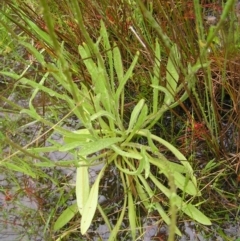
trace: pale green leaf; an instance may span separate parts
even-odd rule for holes
[[[147,118],[148,110],[148,108],[146,104],[145,103],[140,111],[140,113],[137,118],[136,123],[132,125],[132,126],[130,130],[130,123],[129,125],[129,129],[128,127],[127,133],[130,133],[126,140],[125,139],[124,144],[127,144],[132,138],[136,133],[137,131],[143,127],[144,123]]]
[[[175,180],[175,184],[177,187],[191,195],[201,195],[200,191],[197,188],[197,184],[196,179],[193,174],[189,173],[189,168],[180,164],[169,161],[164,157],[162,157],[162,159],[151,158],[153,157],[149,156],[149,162],[158,167],[160,171],[160,173],[162,173],[167,177],[169,177],[169,172],[174,174]],[[186,177],[181,174],[182,173],[186,173]]]
[[[148,155],[148,156],[150,163],[156,166],[160,169],[160,173],[163,170],[170,170],[171,172],[188,173],[188,169],[187,169],[182,165],[178,163],[168,161],[163,155],[162,158],[154,158]]]
[[[108,118],[112,118],[110,119],[115,120],[115,117],[110,113],[106,111],[102,110],[98,111],[97,113],[95,113],[90,117],[91,121],[95,121],[94,120],[99,118],[100,117],[104,116]]]
[[[114,68],[115,68],[118,79],[118,80],[122,80],[123,78],[123,72],[124,68],[122,63],[121,54],[119,49],[116,45],[115,43],[113,51],[114,63]]]
[[[115,97],[115,101],[118,103],[120,95],[122,92],[126,83],[131,76],[132,76],[134,68],[138,60],[139,54],[139,52],[137,52],[129,68],[125,74],[122,79],[119,80],[119,85],[117,89]]]
[[[15,171],[31,176],[32,178],[36,178],[36,173],[33,172],[31,167],[25,162],[24,164],[22,161],[21,165],[16,165],[10,162],[2,162],[2,165],[6,167],[8,169]]]
[[[21,78],[20,81],[22,84],[26,84],[34,88],[34,89],[38,89],[46,93],[51,96],[55,96],[55,97],[66,101],[67,100],[71,99],[66,95],[59,94],[57,91],[55,91],[52,89],[40,84],[35,81],[29,79],[23,78]]]
[[[53,46],[53,42],[51,38],[46,32],[47,31],[44,31],[41,29],[33,22],[29,19],[28,18],[24,18],[24,19],[28,24],[32,32],[38,33],[36,34],[46,43],[50,46]]]
[[[142,135],[146,137],[150,136],[151,139],[157,141],[161,144],[168,148],[176,157],[178,160],[185,161],[187,160],[185,156],[176,148],[171,144],[163,139],[155,135],[151,134],[149,134],[149,130],[143,129],[136,132],[140,135]]]
[[[181,208],[182,211],[192,219],[204,225],[210,225],[212,224],[209,218],[206,216],[194,206],[192,204],[188,203],[189,204],[183,204],[183,206]]]
[[[70,151],[71,150],[78,147],[82,146],[86,144],[86,142],[82,141],[72,141],[74,142],[70,142],[66,144],[63,144],[58,150],[62,152]]]
[[[107,165],[105,165],[100,172],[97,177],[92,187],[91,188],[90,193],[85,205],[84,205],[82,214],[81,225],[80,230],[81,228],[81,233],[84,235],[86,233],[90,226],[96,210],[98,202],[99,183]]]
[[[122,141],[122,138],[117,138],[118,137],[114,138],[106,138],[100,139],[96,141],[87,143],[81,146],[81,148],[79,152],[79,155],[83,156],[87,156],[87,155],[95,153],[103,149],[110,147],[110,146],[119,142]]]
[[[137,152],[129,153],[131,152],[123,151],[122,149],[115,145],[110,146],[112,147],[112,148],[118,155],[129,158],[138,159],[138,160],[142,159],[142,156]]]
[[[101,27],[100,30],[100,34],[103,40],[103,45],[105,50],[107,50],[106,52],[108,59],[107,59],[109,75],[110,79],[111,87],[113,92],[115,88],[114,75],[115,73],[114,68],[113,51],[111,50],[112,48],[110,44],[110,43],[107,30],[103,21],[101,19],[100,23]]]
[[[88,139],[90,140],[92,136],[91,135],[88,129],[81,129],[79,130],[66,132],[64,135],[64,141],[67,143],[78,140],[81,141],[81,140],[83,141]]]
[[[93,82],[93,86],[95,94],[96,94],[100,93],[102,98],[102,104],[106,105],[110,105],[109,104],[108,102],[105,102],[109,100],[109,94],[106,87],[107,86],[107,82],[108,80],[106,74],[105,76],[105,71],[101,65],[100,63],[96,64],[91,57],[88,47],[84,42],[83,45],[84,46],[79,46],[79,52],[84,62],[84,63],[88,70],[88,72],[91,76]]]
[[[54,224],[54,231],[58,231],[59,230],[64,226],[75,216],[78,211],[77,204],[75,203],[65,209],[62,213],[58,218]]]
[[[150,130],[148,133],[147,131],[147,136],[148,144],[151,149],[152,153],[159,153],[159,149],[157,147],[154,143],[152,139],[151,140],[151,135]]]
[[[154,209],[158,211],[159,215],[163,218],[164,222],[169,225],[171,222],[171,221],[167,213],[165,212],[163,208],[160,204],[161,203],[156,202],[158,203],[154,203]],[[178,228],[179,227],[175,227],[175,233],[180,236],[182,235],[181,232]]]
[[[108,33],[106,27],[104,23],[105,22],[101,20],[100,23],[101,26],[100,30],[100,34],[103,40],[104,46],[105,49],[109,50],[111,47],[109,40]],[[107,51],[110,52],[112,51]]]
[[[7,76],[16,80],[20,79],[21,77],[22,79],[22,76],[15,73],[4,71],[0,71],[0,74],[6,76]]]
[[[105,223],[105,224],[108,228],[109,232],[111,232],[112,228],[112,226],[109,219],[107,214],[102,207],[101,207],[98,203],[97,208],[101,215]]]
[[[140,197],[141,203],[141,205],[142,203],[147,210],[150,204],[150,201],[149,196],[148,196],[146,191],[140,183],[138,178],[135,178],[135,185],[137,192],[139,199]]]
[[[98,66],[96,65],[91,57],[91,54],[89,50],[87,45],[84,43],[82,47],[81,44],[78,48],[81,58],[84,60],[84,63],[87,68],[88,72],[91,76],[93,81],[97,81],[96,80],[98,77]]]
[[[143,163],[143,167],[145,172],[145,179],[147,179],[149,175],[150,171],[150,165],[148,157],[146,154],[146,151],[143,147],[141,150],[141,154],[143,157],[144,158],[140,161]]]
[[[34,164],[36,165],[34,166],[41,167],[55,167],[55,163],[51,162],[39,162]]]
[[[144,105],[144,101],[145,103],[144,99],[141,99],[134,108],[131,114],[131,115],[128,127],[127,133],[131,131],[133,128],[134,124],[135,124],[142,109]]]
[[[69,135],[64,135],[64,142],[67,144],[75,143],[76,142],[80,143],[82,142],[87,143],[85,142],[93,141],[93,137],[89,134],[77,134],[73,132],[69,132]],[[79,144],[78,145],[79,147]]]
[[[136,212],[131,191],[128,191],[128,215],[130,227],[131,232],[131,236],[132,240],[135,240],[136,236]]]
[[[199,190],[198,189],[189,178],[182,175],[181,173],[177,172],[173,172],[174,181],[175,185],[183,191],[189,194],[190,195],[196,196],[200,196],[201,194]]]
[[[159,203],[155,202],[151,202],[147,208],[149,211],[149,209],[153,209],[158,210],[159,214],[167,225],[168,224],[170,223],[170,219],[169,217],[163,209]],[[150,186],[149,187],[149,183],[146,180],[142,175],[138,175],[138,177],[141,181],[142,185],[143,184],[146,191],[148,195],[148,199],[152,200],[151,199],[153,196],[154,198],[154,193]]]
[[[127,168],[120,167],[122,166],[118,164],[116,160],[115,163],[115,164],[120,171],[127,174],[128,175],[138,175],[143,171],[144,167],[144,162],[141,160],[143,159],[139,160],[139,165],[137,169],[133,168],[136,170],[131,171]],[[127,159],[124,160],[128,163]]]
[[[40,50],[38,50],[32,45],[28,43],[20,41],[20,44],[26,47],[30,53],[34,54],[33,55],[36,59],[41,65],[45,66],[46,62],[45,62],[43,54],[38,51]]]
[[[153,85],[149,85],[152,87],[156,90],[159,90],[165,94],[164,99],[164,103],[168,105],[173,101],[173,99],[172,95],[168,89],[162,86]]]
[[[90,190],[89,179],[88,167],[83,165],[77,168],[76,179],[76,196],[78,209],[81,215],[83,214],[83,210],[87,202],[89,195]]]
[[[182,198],[180,196],[176,195],[175,196],[175,205],[182,211],[194,220],[202,224],[207,225],[211,225],[211,222],[208,217],[207,217],[195,207],[191,204],[186,204]],[[164,193],[169,199],[172,194],[172,192],[158,181],[150,172],[150,175],[149,175],[153,182],[161,191],[163,193]]]

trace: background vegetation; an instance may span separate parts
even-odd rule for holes
[[[239,213],[239,184],[240,82],[238,70],[239,60],[239,5],[235,0],[221,1],[118,1],[86,1],[30,1],[10,0],[1,5],[1,88],[0,135],[1,139],[0,166],[4,181],[1,187],[1,196],[7,212],[2,221],[5,225],[13,227],[19,226],[22,233],[19,239],[28,236],[31,241],[42,236],[46,240],[102,240],[145,240],[150,226],[156,228],[151,240],[162,239],[175,240],[175,234],[181,236],[180,225],[183,221],[192,220],[199,224],[199,230],[204,230],[204,235],[209,235],[209,225],[218,224],[220,235],[227,240],[233,240],[220,231],[223,220],[237,220]],[[164,223],[169,227],[167,235],[161,234],[160,230]],[[9,221],[8,217],[17,208],[16,219]],[[34,218],[36,227],[26,222]],[[104,226],[105,237],[99,230],[100,225]]]

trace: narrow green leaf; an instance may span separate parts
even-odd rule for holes
[[[148,208],[150,204],[149,199],[149,198],[146,192],[143,188],[141,184],[138,182],[136,182],[136,188],[138,195],[139,199],[140,197],[141,203],[142,204],[143,204],[146,209]]]
[[[154,207],[156,211],[157,210],[159,214],[167,225],[170,225],[171,221],[167,213],[165,212],[163,208],[160,204],[161,203],[154,203]],[[178,228],[179,227],[175,227],[175,233],[180,236],[182,235],[181,232]]]
[[[210,225],[212,224],[209,218],[206,216],[194,206],[192,204],[188,203],[189,204],[183,204],[181,208],[182,211],[192,219],[204,225]]]
[[[34,154],[41,153],[46,152],[44,153],[58,151],[59,147],[60,144],[58,143],[56,143],[56,145],[49,140],[50,143],[54,145],[50,146],[42,147],[36,147],[27,149],[28,152],[29,150],[29,152]],[[49,162],[53,162],[51,161],[49,160]]]
[[[91,135],[89,131],[89,130],[84,128],[84,129],[77,130],[72,132],[73,131],[67,132],[64,136],[64,138],[71,138],[71,137],[77,140],[81,140],[81,137],[84,136],[83,139],[84,140],[87,138],[85,137],[90,138],[91,136]]]
[[[100,172],[97,177],[90,191],[90,193],[85,206],[83,207],[81,223],[80,229],[82,234],[84,235],[86,233],[90,226],[96,210],[98,202],[99,183],[100,183],[101,178],[107,166],[108,165],[105,165]]]
[[[152,84],[153,85],[157,86],[159,84],[160,78],[160,61],[161,55],[160,46],[158,40],[159,39],[156,39],[155,46],[155,57],[154,66],[153,70],[154,76],[151,76],[151,80]],[[153,91],[153,113],[156,113],[158,109],[159,102],[158,91],[159,90],[155,89]]]
[[[65,131],[64,135],[63,133],[64,139],[64,141],[66,144],[78,141],[81,142],[87,142],[94,141],[95,139],[91,133],[90,133],[88,129],[79,129],[81,130],[71,131]],[[99,133],[108,135],[112,133],[107,130],[96,130],[96,133],[99,134]]]
[[[32,54],[41,65],[45,66],[46,62],[45,62],[43,54],[37,50],[34,46],[28,43],[20,41],[20,44],[24,46],[28,49],[31,54],[32,52]]]
[[[116,45],[115,43],[113,51],[114,64],[114,68],[115,68],[118,79],[118,80],[122,80],[123,78],[123,72],[124,68],[122,63],[121,54],[119,49]]]
[[[110,81],[110,85],[111,85],[112,92],[115,92],[115,86],[114,75],[115,73],[114,68],[113,51],[111,50],[112,48],[110,44],[110,43],[107,30],[105,25],[103,21],[101,19],[100,23],[101,27],[100,30],[100,34],[103,40],[103,45],[105,50],[107,50],[106,53],[108,58],[107,61],[109,67],[108,69]]]
[[[128,79],[132,76],[133,72],[133,70],[138,60],[139,54],[139,52],[137,52],[134,58],[132,63],[131,64],[131,65],[124,76],[123,77],[123,78],[119,80],[119,85],[116,92],[115,99],[116,103],[120,102],[119,101],[120,96]]]
[[[81,142],[85,143],[91,141],[93,141],[93,139],[91,135],[89,134],[82,134],[82,135],[72,132],[70,132],[68,133],[71,135],[65,135],[64,138],[64,143],[69,144],[76,142],[81,143]],[[71,134],[71,133],[72,133],[72,137]],[[79,144],[78,145],[79,147]]]
[[[81,215],[83,214],[83,211],[88,199],[90,190],[89,179],[88,167],[84,165],[81,166],[77,168],[76,179],[76,196],[78,209]],[[87,164],[86,162],[85,164]],[[82,162],[81,163],[82,165]]]
[[[58,92],[45,86],[41,85],[35,81],[29,79],[23,78],[21,78],[20,81],[22,84],[26,84],[34,88],[34,89],[38,89],[37,88],[42,91],[46,93],[51,96],[55,96],[55,97],[66,101],[67,100],[70,98],[66,95],[59,94]]]
[[[36,178],[36,174],[33,172],[31,167],[27,165],[27,163],[24,164],[23,162],[22,165],[16,165],[12,163],[8,162],[2,162],[1,166],[2,165],[4,166],[8,169],[22,173],[23,173],[32,177],[32,178]]]
[[[111,118],[109,119],[115,120],[115,117],[110,113],[106,111],[102,110],[98,111],[97,113],[95,113],[90,117],[91,121],[95,121],[94,120],[99,118],[100,117],[105,116],[107,118]]]
[[[152,139],[151,140],[151,135],[150,130],[148,133],[147,131],[147,136],[148,144],[151,149],[152,153],[159,153],[159,149],[157,147],[154,143]]]
[[[110,233],[111,233],[112,227],[112,226],[109,219],[107,214],[105,213],[103,208],[98,204],[97,206],[98,210],[100,213],[105,223],[105,226],[106,224],[108,228]]]
[[[158,167],[160,171],[160,173],[163,173],[168,179],[169,177],[169,172],[173,173],[175,184],[177,187],[191,195],[197,195],[197,196],[201,195],[200,191],[198,190],[197,185],[194,178],[193,177],[192,179],[193,175],[189,175],[189,169],[184,166],[180,164],[169,161],[165,158],[161,159],[151,158],[153,157],[149,156],[149,162]],[[180,173],[186,173],[186,176],[185,176]]]
[[[51,47],[53,46],[53,42],[51,38],[46,32],[42,30],[33,22],[30,19],[26,18],[25,19],[25,20],[28,24],[31,30],[32,31],[36,32],[39,37],[46,43]]]
[[[161,91],[165,94],[164,99],[164,103],[168,105],[173,101],[173,99],[172,95],[168,89],[162,86],[152,85],[150,86],[152,87],[156,90],[160,90]]]
[[[79,52],[81,56],[84,61],[85,66],[87,67],[88,71],[91,76],[93,83],[94,90],[97,95],[98,93],[102,94],[102,98],[107,98],[109,93],[108,93],[106,88],[107,84],[106,82],[109,81],[105,78],[108,77],[104,74],[105,72],[104,68],[98,61],[98,66],[93,60],[91,54],[89,51],[88,46],[84,43],[83,42],[83,46],[79,46]]]
[[[128,127],[127,133],[132,130],[134,125],[137,121],[139,115],[143,107],[145,100],[143,99],[141,99],[134,108],[131,114],[131,115]]]
[[[148,155],[148,156],[150,163],[156,166],[161,170],[159,171],[166,169],[171,171],[172,172],[176,172],[174,171],[181,173],[188,173],[188,170],[182,165],[177,163],[171,162],[163,156],[161,157],[163,158],[154,158]]]
[[[58,149],[60,152],[64,152],[69,151],[73,149],[77,148],[86,144],[86,142],[82,141],[72,141],[74,142],[70,142],[65,144]]]
[[[155,135],[151,134],[150,135],[151,139],[157,141],[161,144],[168,148],[176,157],[178,160],[185,161],[187,160],[185,156],[176,148],[171,144],[163,139]],[[149,135],[149,130],[145,129],[143,129],[136,132],[140,135],[144,135],[142,136],[148,137]],[[189,166],[188,167],[189,169]]]
[[[141,160],[139,160],[139,165],[137,169],[133,168],[136,170],[131,171],[127,168],[122,168],[121,165],[118,164],[116,160],[115,163],[115,164],[120,171],[127,174],[128,175],[138,175],[143,171],[144,167],[144,162]],[[126,158],[125,160],[127,162],[128,162]]]
[[[79,52],[90,75],[93,83],[94,93],[97,94],[95,95],[100,94],[101,98],[101,102],[105,109],[110,113],[113,106],[111,103],[113,101],[111,97],[111,93],[109,85],[109,81],[108,79],[107,72],[103,63],[102,57],[99,53],[99,51],[97,51],[97,64],[94,62],[90,53],[88,47],[84,42],[83,46],[79,46]],[[112,119],[110,123],[112,123],[113,125]]]
[[[92,59],[92,57],[87,45],[84,42],[82,47],[81,44],[78,48],[79,53],[81,57],[84,61],[84,63],[87,68],[88,72],[91,76],[93,81],[95,81],[97,79],[98,75],[98,68],[97,66]]]
[[[110,146],[112,147],[112,148],[118,155],[123,156],[129,158],[138,159],[138,160],[142,159],[142,157],[138,152],[130,153],[122,150],[122,149],[115,145]]]
[[[39,88],[35,88],[34,91],[33,91],[31,96],[29,100],[29,108],[31,109],[35,109],[34,104],[33,106],[33,102],[35,98],[39,92],[40,90]],[[47,78],[49,74],[48,72],[46,73],[45,73],[41,80],[40,80],[38,84],[40,85],[38,86],[43,86],[45,82],[45,81]]]
[[[145,121],[147,120],[148,108],[146,104],[145,103],[140,111],[140,114],[139,114],[135,124],[132,127],[132,129],[128,128],[127,132],[131,133],[129,135],[124,142],[124,144],[127,144],[130,140],[131,142],[132,137],[136,134],[137,131],[143,127]]]
[[[141,154],[143,157],[140,161],[143,165],[143,169],[145,172],[145,179],[147,179],[149,175],[150,171],[150,165],[149,161],[148,156],[146,153],[146,152],[145,148],[142,148],[141,150]]]
[[[153,209],[158,210],[159,214],[167,225],[168,224],[170,223],[170,219],[159,203],[156,202],[152,203],[152,200],[151,202],[147,208],[149,211],[149,209]],[[150,200],[154,197],[154,193],[153,191],[146,180],[142,175],[138,175],[138,177],[141,181],[144,186],[145,189],[148,195],[148,197]]]
[[[174,181],[175,185],[179,188],[184,192],[188,193],[189,195],[196,196],[200,196],[201,194],[197,187],[197,185],[196,187],[190,179],[189,181],[189,178],[182,175],[181,173],[177,172],[173,172]]]
[[[167,65],[167,73],[166,78],[167,82],[166,86],[167,90],[171,93],[171,99],[169,99],[169,96],[165,96],[164,102],[168,105],[175,100],[174,99],[174,98],[176,94],[176,90],[179,77],[177,65],[179,64],[180,57],[179,53],[177,49],[177,45],[175,44],[174,44],[171,49]]]
[[[128,191],[128,215],[130,227],[131,232],[131,236],[132,240],[135,240],[136,236],[136,212],[131,191]]]
[[[75,216],[78,211],[78,208],[76,203],[73,204],[65,209],[62,213],[58,218],[54,224],[54,231],[58,231],[59,230],[64,226]]]
[[[207,217],[195,207],[191,204],[186,204],[182,199],[180,196],[176,195],[175,198],[175,205],[186,214],[194,220],[202,224],[207,225],[211,225],[211,222],[208,217]],[[163,185],[150,173],[149,177],[150,177],[153,182],[169,199],[172,193],[170,190]]]
[[[145,103],[140,113],[136,123],[135,124],[133,128],[132,133],[136,133],[136,131],[137,131],[143,127],[144,123],[147,119],[148,115],[148,107]]]
[[[34,166],[41,167],[55,167],[55,163],[51,162],[39,162],[34,164],[36,165]]]
[[[114,138],[106,138],[100,139],[96,141],[87,143],[81,146],[79,153],[80,156],[87,156],[87,155],[95,153],[103,149],[110,147],[110,146],[119,142],[122,141],[122,138],[117,138],[118,137]]]
[[[168,215],[164,210],[160,204],[159,202],[152,202],[152,198],[155,195],[153,191],[146,180],[142,175],[138,175],[138,178],[136,181],[136,185],[137,193],[144,205],[147,210],[153,209],[158,211],[159,214],[166,224],[170,224],[170,219]],[[177,227],[176,229],[176,233],[181,236],[181,233],[179,229]],[[142,186],[139,182],[138,180],[139,178],[140,180],[144,186],[144,188]],[[145,188],[145,190],[143,189]]]

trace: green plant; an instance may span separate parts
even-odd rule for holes
[[[40,154],[50,150],[55,150],[71,152],[74,157],[74,161],[69,161],[68,165],[75,165],[77,169],[76,192],[78,210],[81,215],[81,233],[85,234],[90,226],[97,208],[98,208],[105,221],[109,224],[110,234],[109,240],[115,240],[119,231],[124,215],[128,212],[129,221],[132,238],[136,239],[136,209],[134,205],[134,200],[140,199],[146,209],[151,208],[158,211],[159,215],[167,224],[171,223],[168,214],[158,202],[152,203],[151,199],[156,191],[164,193],[171,203],[172,216],[179,209],[195,220],[204,224],[211,224],[210,220],[188,201],[184,197],[201,195],[191,167],[186,158],[170,143],[151,133],[149,127],[158,121],[164,112],[178,105],[174,98],[183,88],[183,86],[177,86],[178,76],[178,66],[180,62],[180,56],[175,44],[171,49],[167,67],[166,87],[158,85],[160,50],[158,42],[156,42],[155,55],[155,72],[152,77],[153,99],[153,111],[149,113],[148,107],[143,99],[139,100],[130,114],[130,121],[126,124],[124,106],[126,102],[125,97],[125,85],[130,78],[134,78],[134,69],[138,60],[139,53],[137,52],[128,69],[124,70],[121,55],[119,49],[116,45],[111,46],[105,26],[101,21],[100,36],[96,43],[92,42],[82,23],[82,16],[78,6],[77,1],[73,1],[77,21],[88,43],[79,46],[78,50],[81,57],[91,78],[91,86],[90,90],[83,82],[79,87],[73,82],[66,57],[64,45],[58,42],[53,30],[53,25],[46,2],[42,1],[44,15],[49,34],[44,33],[29,21],[25,19],[40,37],[51,44],[56,54],[57,65],[45,62],[41,53],[28,43],[22,43],[46,69],[46,73],[39,83],[20,75],[0,72],[19,80],[22,84],[31,86],[34,90],[29,101],[29,109],[23,109],[22,112],[47,125],[56,132],[62,134],[65,144],[61,147],[54,145],[49,148],[28,148],[27,152]],[[112,227],[105,212],[98,203],[98,194],[100,181],[103,176],[107,165],[115,164],[119,171],[123,187],[124,201],[120,215],[115,226]],[[72,113],[77,116],[82,123],[82,129],[71,132],[60,127],[61,122],[54,124],[41,117],[32,103],[39,90],[66,102]],[[58,219],[55,224],[55,230],[58,230],[67,223],[76,211],[75,206],[70,206]],[[104,164],[92,187],[88,181],[88,168],[101,160]],[[50,73],[69,95],[61,94],[43,85]],[[151,173],[153,168],[164,175],[171,183],[172,188],[168,188]],[[158,150],[161,145],[175,156],[178,163],[174,163]],[[190,77],[201,65],[192,66],[189,65],[187,78],[191,89],[192,84]],[[51,161],[38,163],[42,166],[52,166]],[[159,90],[164,97],[161,105],[158,100]],[[183,192],[183,196],[179,196],[176,192],[177,187]],[[147,181],[152,180],[155,186],[154,191]],[[138,138],[147,140],[145,145],[138,142]],[[173,224],[172,231],[180,234],[179,230]],[[130,188],[133,181],[136,188],[136,193]],[[189,95],[185,92],[180,99],[184,100]],[[100,45],[104,52],[108,54],[104,57],[100,51]],[[4,160],[1,165],[7,165]],[[92,59],[94,54],[96,60]]]
[[[20,42],[43,68],[44,72],[38,82],[27,76],[27,68],[20,74],[1,71],[2,75],[8,76],[16,80],[18,85],[31,87],[32,91],[29,101],[29,108],[21,109],[21,113],[27,115],[35,121],[43,124],[49,128],[38,139],[51,132],[62,135],[64,146],[51,139],[51,135],[47,140],[52,146],[30,147],[36,140],[23,147],[15,146],[19,151],[40,160],[35,165],[17,170],[26,173],[29,168],[33,174],[35,167],[75,166],[77,172],[76,189],[76,203],[66,208],[56,221],[51,214],[49,218],[54,224],[54,230],[60,233],[59,241],[71,232],[62,228],[66,225],[70,225],[70,221],[79,212],[81,216],[80,226],[82,235],[86,234],[93,221],[96,212],[100,213],[110,232],[109,240],[117,240],[124,217],[128,216],[131,238],[135,240],[142,225],[138,218],[139,214],[135,204],[140,202],[143,208],[149,212],[156,210],[165,223],[170,226],[169,240],[174,240],[174,233],[181,234],[176,225],[177,212],[185,213],[192,219],[206,225],[212,224],[209,219],[195,207],[202,202],[198,183],[190,162],[170,140],[165,140],[156,132],[155,127],[168,111],[174,112],[176,107],[182,106],[185,111],[184,101],[190,98],[193,103],[194,114],[185,113],[189,119],[183,123],[189,122],[195,130],[195,118],[203,119],[205,125],[204,136],[215,153],[219,155],[218,137],[219,133],[217,107],[213,113],[210,106],[214,106],[213,84],[210,80],[212,68],[209,59],[209,49],[234,1],[228,1],[218,25],[210,31],[206,38],[199,3],[194,1],[196,20],[198,46],[188,38],[189,51],[174,36],[174,30],[164,31],[153,17],[154,9],[148,11],[140,1],[127,5],[126,9],[138,6],[136,12],[136,22],[142,24],[138,32],[150,25],[156,38],[153,42],[148,31],[138,37],[144,41],[138,43],[144,50],[138,47],[136,53],[126,47],[127,55],[118,42],[125,43],[127,38],[121,38],[119,42],[109,35],[111,28],[102,21],[100,23],[99,36],[94,31],[94,37],[85,29],[83,12],[76,0],[67,5],[72,15],[69,21],[74,27],[72,31],[59,32],[54,22],[56,18],[55,13],[53,18],[46,1],[42,0],[41,5],[45,22],[25,13],[24,7],[12,5],[22,22],[18,24],[32,37],[39,42],[43,48],[40,52],[37,47],[24,41]],[[106,175],[108,166],[114,166],[118,171],[121,182],[123,200],[116,224],[112,224],[107,208],[98,203],[98,195],[101,189],[101,183]],[[55,123],[49,117],[50,108],[46,110],[45,115],[41,115],[33,102],[40,93],[44,93],[49,100],[65,106],[67,114]],[[147,75],[149,79],[146,94],[141,98],[135,97],[133,103],[129,102],[130,84],[142,81]],[[42,154],[53,151],[68,152],[72,154],[72,160],[54,163]],[[73,115],[82,123],[78,130],[70,131],[64,128],[64,121]],[[93,184],[90,183],[89,168],[100,163],[103,165]],[[140,78],[136,71],[142,66],[144,51],[151,65]],[[202,171],[203,176],[217,167],[214,161],[210,161],[208,166]],[[160,193],[164,194],[167,205],[161,205],[160,201],[153,199]],[[7,168],[14,164],[9,163],[9,156],[2,160],[1,165]],[[199,83],[198,74],[200,71],[204,71],[204,81]],[[73,35],[80,29],[82,38],[80,42]],[[197,88],[201,83],[205,86],[203,95]],[[195,61],[187,59],[190,52]],[[71,36],[75,40],[69,48]],[[165,72],[161,69],[165,60]],[[63,27],[67,20],[59,24]],[[194,198],[201,199],[197,204]],[[46,54],[52,61],[46,60]],[[12,142],[8,140],[10,145],[14,146]],[[193,137],[190,142],[195,142]],[[56,110],[54,116],[58,116]],[[52,83],[48,84],[50,78]]]

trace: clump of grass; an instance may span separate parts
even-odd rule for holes
[[[97,208],[110,231],[110,240],[119,237],[121,222],[126,219],[125,212],[128,206],[129,222],[125,233],[129,233],[134,240],[144,232],[136,206],[140,202],[143,210],[157,210],[159,215],[171,228],[169,240],[174,240],[174,234],[180,232],[176,227],[177,212],[181,211],[192,218],[205,224],[210,224],[209,219],[195,210],[191,195],[196,195],[199,203],[206,201],[205,193],[209,192],[208,187],[214,183],[213,192],[232,203],[238,203],[233,195],[227,195],[219,186],[230,172],[233,177],[232,182],[226,184],[235,193],[234,174],[238,169],[233,152],[239,152],[239,110],[238,99],[239,81],[232,57],[233,50],[238,51],[237,41],[229,33],[239,31],[234,12],[234,1],[228,1],[225,6],[208,5],[208,8],[221,9],[220,19],[215,26],[206,26],[204,12],[206,5],[200,5],[198,1],[191,3],[180,2],[176,4],[171,3],[131,1],[130,2],[114,1],[101,3],[92,1],[87,4],[73,0],[72,3],[51,1],[49,5],[44,1],[30,5],[9,1],[7,4],[18,18],[16,21],[9,13],[5,14],[34,41],[30,44],[25,40],[22,44],[33,58],[32,65],[36,62],[40,65],[36,80],[27,75],[27,68],[20,74],[1,73],[16,79],[16,85],[22,88],[27,85],[32,89],[28,108],[22,108],[22,112],[47,127],[39,136],[48,136],[48,132],[60,133],[66,144],[62,146],[50,137],[46,140],[51,143],[50,147],[32,148],[28,146],[17,148],[25,154],[40,160],[37,165],[50,168],[56,165],[63,166],[74,165],[77,171],[76,194],[77,204],[69,205],[57,220],[50,216],[53,228],[61,238],[75,233],[75,225],[79,222],[78,217],[71,223],[70,221],[79,210],[81,217],[81,233],[85,234],[93,221],[93,216]],[[121,183],[120,192],[123,198],[115,226],[111,225],[111,216],[106,209],[97,204],[98,191],[109,166],[114,168]],[[54,150],[67,151],[73,154],[72,159],[54,164],[42,154]],[[104,164],[94,183],[90,186],[88,174],[89,166],[100,163]],[[71,132],[63,128],[65,122],[71,116],[81,121],[80,129],[75,132]],[[34,101],[40,93],[47,95],[48,104],[43,104],[41,114]],[[161,192],[166,195],[164,203],[169,202],[169,219],[166,206],[152,200]],[[231,143],[231,147],[225,144],[229,130],[238,133],[231,135],[235,139]],[[59,122],[58,104],[66,107]],[[197,183],[192,171],[198,172],[202,183]],[[229,27],[231,31],[226,30],[226,18],[230,18]],[[229,41],[234,41],[234,47],[229,48]],[[66,224],[70,229],[60,229]],[[161,161],[168,162],[167,166],[162,165]],[[199,193],[198,188],[202,189],[203,197]],[[49,111],[54,111],[54,116],[49,115]],[[226,165],[228,160],[232,160],[230,165]],[[183,167],[188,170],[177,171]],[[29,170],[35,170],[31,165]]]

